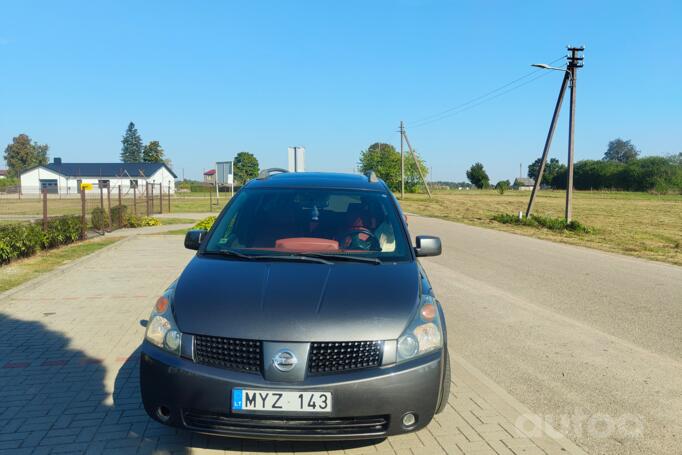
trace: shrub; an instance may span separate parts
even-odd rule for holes
[[[110,218],[113,225],[117,228],[119,228],[127,226],[128,216],[128,209],[126,205],[117,205],[119,206],[112,207],[110,213]]]
[[[91,217],[91,223],[94,229],[98,230],[102,230],[106,227],[111,227],[111,221],[108,212],[102,208],[98,207],[92,210]]]
[[[128,215],[126,221],[126,227],[130,228],[134,228],[152,226],[156,226],[160,225],[160,221],[158,219],[151,217],[132,215]]]
[[[40,226],[36,224],[28,223],[19,223],[0,226],[0,263],[6,263],[14,259],[32,255],[41,247],[43,238]]]
[[[193,228],[193,229],[197,229],[210,230],[216,219],[216,216],[210,216],[206,218],[197,223]]]
[[[554,231],[569,231],[579,233],[588,234],[593,232],[593,229],[584,225],[578,221],[574,220],[568,223],[562,218],[554,218],[546,216],[536,215],[531,215],[530,218],[521,217],[511,214],[497,214],[492,217],[493,220],[503,224],[512,224],[543,228]]]
[[[498,181],[496,185],[495,184],[495,188],[500,195],[503,195],[507,189],[508,190],[511,186],[511,184],[509,180],[501,180],[503,181]]]
[[[47,230],[42,230],[41,249],[47,249],[61,245],[73,243],[81,238],[82,232],[81,220],[79,216],[72,215],[70,216],[64,216],[49,220],[47,224]],[[35,222],[38,224],[42,222]]]
[[[79,216],[64,216],[49,220],[45,230],[42,226],[42,221],[31,223],[19,223],[0,226],[0,264],[8,263],[12,260],[33,255],[40,249],[47,249],[74,242],[81,237],[81,224]]]

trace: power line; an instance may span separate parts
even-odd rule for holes
[[[543,73],[523,83],[510,88],[491,97],[482,100],[476,103],[463,108],[458,110],[441,116],[431,120],[416,124],[412,124],[411,128],[418,128],[453,116],[469,110],[474,108],[480,105],[493,100],[542,78],[546,77],[551,73],[547,72],[543,72]]]
[[[434,114],[427,116],[415,121],[409,122],[408,125],[413,128],[423,126],[441,120],[479,105],[503,95],[545,76],[545,74],[522,83],[491,97],[490,96],[508,87],[512,86],[518,82],[542,71],[538,69],[530,72],[483,94],[473,98],[463,103]],[[554,60],[549,64],[565,59],[565,55],[559,58]]]

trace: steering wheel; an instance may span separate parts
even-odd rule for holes
[[[342,248],[347,249],[358,249],[372,251],[380,251],[381,249],[379,239],[373,232],[366,228],[362,227],[356,227],[341,236],[342,242]]]

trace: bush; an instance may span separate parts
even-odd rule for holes
[[[91,217],[91,224],[95,230],[103,230],[106,228],[111,226],[111,220],[108,212],[102,208],[98,207],[92,210]]]
[[[496,185],[495,184],[495,188],[500,195],[503,195],[507,189],[508,190],[511,186],[511,184],[509,180],[501,180],[503,181],[498,181]]]
[[[509,224],[522,225],[534,227],[543,228],[554,231],[569,231],[579,233],[588,234],[593,232],[593,229],[575,220],[568,223],[562,218],[554,218],[546,216],[536,215],[531,215],[530,218],[521,217],[520,219],[518,215],[506,214],[497,214],[492,217],[493,220],[503,224]]]
[[[82,232],[81,220],[79,216],[70,215],[72,216],[64,216],[49,220],[47,224],[47,229],[42,231],[41,248],[46,249],[53,248],[57,246],[73,243],[81,238]],[[42,222],[35,222],[38,224]]]
[[[81,224],[79,216],[64,216],[47,221],[46,230],[42,226],[42,221],[31,223],[19,223],[0,226],[0,264],[8,263],[12,260],[33,255],[40,249],[47,249],[74,242],[81,238]]]
[[[143,217],[135,215],[128,215],[126,221],[126,227],[130,228],[134,228],[152,226],[156,226],[160,225],[160,221],[156,218],[143,216]]]
[[[210,230],[216,219],[216,216],[210,216],[206,218],[197,223],[193,228],[193,229],[197,229]]]
[[[126,205],[117,205],[119,206],[112,207],[110,213],[110,218],[112,223],[114,227],[119,228],[127,226],[128,216],[128,209]]]
[[[40,226],[36,224],[26,223],[17,223],[17,224],[0,225],[0,263],[7,263],[14,259],[32,255],[41,247],[43,238]]]

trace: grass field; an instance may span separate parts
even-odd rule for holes
[[[6,291],[40,275],[56,268],[69,262],[92,253],[120,240],[121,238],[113,237],[86,241],[46,251],[42,251],[31,257],[14,261],[0,268],[0,292]]]
[[[407,212],[502,230],[540,238],[589,247],[682,265],[682,195],[656,195],[644,193],[575,191],[574,202],[574,218],[595,231],[589,234],[550,231],[533,227],[503,224],[490,220],[493,215],[503,213],[516,214],[520,211],[525,211],[530,192],[508,191],[502,196],[495,191],[464,190],[436,191],[432,200],[421,194],[408,194],[401,204]],[[171,199],[171,213],[209,212],[210,199],[206,193],[186,193]],[[540,191],[534,214],[563,217],[565,199],[564,191]],[[41,214],[42,207],[38,200],[0,200],[0,223],[3,214],[12,215]],[[50,201],[51,212],[80,213],[80,200],[57,200]],[[221,194],[220,205],[213,204],[213,212],[217,212],[229,201],[229,194]],[[193,221],[182,219],[162,221],[166,224]],[[170,234],[183,234],[183,229]]]
[[[533,227],[503,224],[491,220],[492,216],[499,213],[517,214],[526,210],[530,192],[508,191],[502,196],[495,191],[476,190],[462,191],[453,190],[436,192],[431,200],[425,195],[410,194],[400,203],[406,212],[429,216],[541,238],[682,265],[682,195],[656,195],[644,193],[612,192],[574,192],[573,218],[594,229],[594,233],[586,234],[555,232]],[[534,214],[564,217],[565,191],[540,191],[534,210]]]
[[[204,212],[217,212],[224,207],[230,197],[230,193],[220,193],[219,204],[216,200],[215,195],[211,196],[207,193],[183,193],[171,197],[171,213]],[[42,217],[43,209],[42,199],[34,197],[25,197],[21,199],[15,196],[1,196],[0,201],[0,221],[3,216],[21,216],[37,218]],[[81,201],[79,197],[60,198],[49,196],[48,201],[48,216],[75,215],[81,215]],[[100,206],[100,198],[96,195],[89,195],[86,204],[86,212],[89,213],[95,208]],[[136,202],[138,215],[146,215],[146,202],[140,197]],[[132,213],[133,198],[123,198],[122,203],[128,206],[128,210]],[[168,199],[164,196],[163,207],[163,212],[168,213]],[[159,198],[154,199],[154,212],[158,213]],[[117,198],[112,195],[111,202],[112,207],[118,203]],[[103,206],[107,208],[107,201],[105,197]]]

